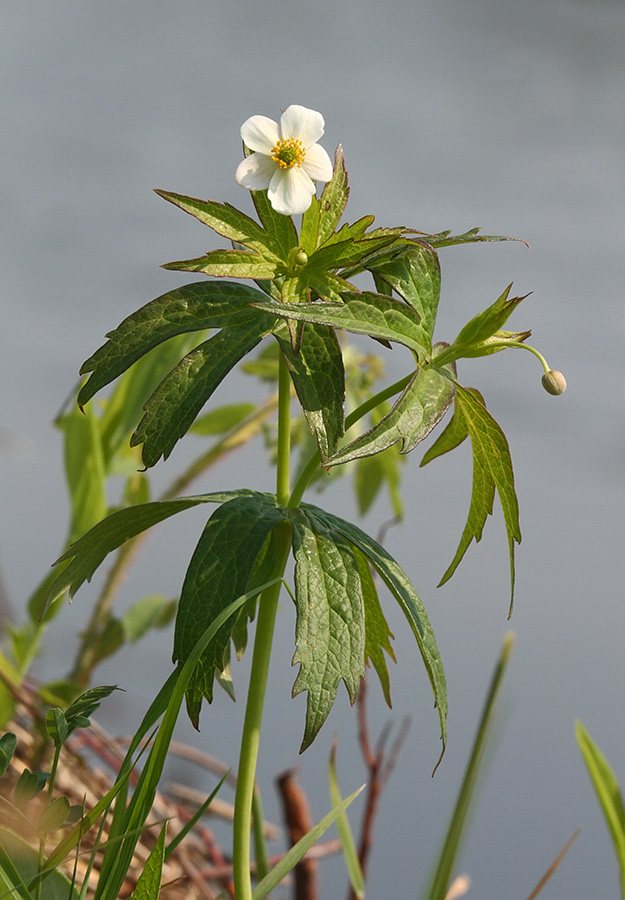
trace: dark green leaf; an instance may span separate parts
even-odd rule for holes
[[[430,352],[428,336],[421,325],[418,316],[407,304],[387,296],[366,292],[350,294],[343,294],[343,304],[318,301],[300,305],[290,304],[286,305],[255,300],[253,305],[260,310],[287,318],[327,325],[345,330],[401,343],[413,350],[419,358],[427,357]]]
[[[362,263],[368,256],[394,242],[398,235],[394,229],[382,230],[374,236],[366,235],[361,239],[355,240],[351,238],[340,240],[331,240],[322,245],[310,258],[309,265],[323,271],[353,266]],[[346,229],[355,228],[359,223],[354,226],[346,226]],[[349,229],[344,233],[349,236]]]
[[[441,735],[444,751],[446,740],[447,695],[445,674],[434,634],[427,614],[414,586],[402,568],[382,546],[355,525],[309,504],[302,504],[302,508],[308,515],[321,521],[332,533],[340,535],[362,552],[380,576],[401,607],[409,623],[417,642],[432,687],[441,725]]]
[[[300,244],[305,251],[310,255],[316,250],[318,243],[319,218],[321,205],[320,200],[313,194],[310,207],[302,216],[299,238]]]
[[[226,501],[210,518],[196,547],[186,574],[180,599],[175,631],[173,659],[183,663],[201,635],[216,616],[245,591],[257,558],[271,530],[284,516],[284,512],[269,495],[251,494]],[[226,651],[234,625],[231,618],[217,633],[200,658],[186,689],[187,709],[192,722],[197,728],[202,699],[212,700],[214,676],[223,670]]]
[[[14,793],[14,804],[21,809],[43,790],[50,776],[49,773],[35,771],[31,772],[28,768],[25,768],[19,778],[15,786]]]
[[[388,626],[381,607],[375,583],[370,570],[368,558],[352,543],[352,551],[357,562],[359,571],[364,602],[366,633],[365,655],[366,660],[370,661],[375,669],[380,681],[386,703],[391,707],[390,681],[384,650],[392,660],[396,661],[393,648],[390,642],[394,637]]]
[[[269,260],[255,252],[242,250],[214,250],[207,253],[201,257],[187,260],[174,261],[163,265],[163,269],[178,271],[198,272],[217,277],[226,277],[260,279],[272,279],[283,272],[285,263]]]
[[[79,393],[78,402],[82,407],[103,387],[112,381],[155,346],[178,334],[228,326],[249,315],[249,303],[254,300],[265,300],[265,294],[247,285],[224,282],[201,282],[183,286],[158,297],[129,316],[114,331],[106,336],[110,339],[92,355],[82,366],[80,374],[93,373]]]
[[[499,494],[508,540],[510,560],[511,590],[510,615],[512,611],[514,592],[514,556],[515,542],[520,544],[521,538],[518,514],[518,503],[515,491],[512,464],[508,443],[502,430],[472,391],[457,386],[456,403],[459,407],[471,439],[473,454],[473,487],[468,519],[455,556],[439,584],[445,583],[453,574],[473,539],[479,542],[487,516],[492,513],[495,491]]]
[[[402,246],[392,258],[370,268],[376,278],[381,278],[412,306],[419,315],[424,328],[431,339],[434,330],[440,293],[440,266],[437,254],[430,246],[414,243],[409,246]]]
[[[116,511],[100,522],[85,535],[69,547],[57,562],[72,560],[50,587],[46,605],[50,604],[69,589],[71,598],[85,581],[90,581],[93,574],[109,553],[116,549],[129,539],[171,516],[179,512],[206,502],[224,502],[242,494],[249,495],[249,491],[243,490],[234,492],[208,494],[138,505]]]
[[[2,776],[6,771],[16,750],[17,744],[17,739],[15,734],[11,732],[7,732],[0,739],[0,776]]]
[[[525,240],[503,236],[485,235],[480,234],[481,228],[476,226],[465,233],[458,235],[453,235],[450,230],[435,234],[431,234],[421,233],[423,240],[427,241],[432,247],[437,248],[468,243],[485,242],[518,241],[528,246]]]
[[[90,689],[84,692],[71,703],[65,711],[65,718],[69,727],[70,733],[78,727],[88,727],[90,723],[89,718],[99,709],[102,700],[106,698],[115,691],[120,689],[115,685],[102,685]]]
[[[307,516],[304,509],[293,510],[293,549],[296,562],[295,573],[297,619],[296,626],[296,648],[292,664],[300,664],[300,669],[293,688],[293,696],[308,690],[306,725],[300,753],[311,744],[328,715],[335,699],[340,680],[344,680],[352,705],[355,701],[364,672],[365,644],[365,626],[364,605],[357,562],[346,541],[316,520]]]
[[[380,452],[401,440],[401,453],[406,454],[425,438],[441,419],[451,404],[455,393],[455,384],[433,367],[421,367],[416,370],[415,374],[390,411],[377,425],[354,440],[325,462],[326,467],[344,463],[365,456],[369,456]]]
[[[341,302],[346,291],[356,291],[356,288],[344,279],[330,272],[325,271],[320,268],[309,267],[305,271],[305,275],[307,283],[313,292],[324,300],[334,302]]]
[[[273,325],[275,320],[267,316],[251,318],[249,322],[222,330],[187,355],[165,378],[145,405],[145,413],[131,439],[131,446],[142,445],[142,459],[145,466],[150,468],[162,457],[166,460],[176,443],[187,431],[211,395],[236,364],[256,346]]]
[[[253,202],[260,220],[271,240],[271,246],[281,259],[286,260],[291,249],[297,245],[297,231],[290,216],[286,216],[276,212],[273,208],[268,198],[267,191],[251,191]]]
[[[273,234],[269,234],[255,221],[228,203],[223,204],[209,200],[205,201],[168,192],[156,190],[157,194],[187,212],[218,233],[234,242],[244,245],[264,255],[270,254],[279,260],[282,250],[280,243]]]
[[[333,329],[326,326],[309,324],[304,330],[299,352],[295,355],[289,341],[277,338],[285,358],[301,404],[312,432],[316,438],[322,461],[328,458],[336,449],[338,441],[344,431],[343,405],[345,397],[345,376],[341,349]]]

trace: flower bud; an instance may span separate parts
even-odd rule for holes
[[[551,370],[542,375],[542,385],[547,392],[552,395],[560,395],[566,390],[567,384],[564,375],[560,372],[556,370]]]
[[[306,252],[301,248],[294,257],[294,261],[297,266],[305,266],[308,261],[308,256]]]

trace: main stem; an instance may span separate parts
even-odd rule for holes
[[[236,900],[252,900],[250,845],[250,835],[256,770],[262,718],[273,636],[281,583],[279,582],[266,590],[260,597],[246,710],[242,734],[237,782],[233,828],[233,870]],[[289,499],[290,485],[289,468],[290,446],[290,377],[282,356],[279,371],[278,431],[277,487],[276,494],[278,503],[286,506]],[[286,564],[291,544],[291,527],[287,521],[282,521],[274,529],[274,541],[276,564],[274,576],[282,576]]]

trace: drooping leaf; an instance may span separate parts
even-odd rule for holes
[[[182,286],[159,297],[145,305],[129,316],[112,332],[106,336],[110,339],[94,353],[81,367],[81,374],[92,373],[89,379],[79,392],[78,403],[82,407],[103,387],[112,381],[155,346],[179,334],[227,326],[248,318],[250,301],[267,299],[265,294],[247,285],[224,282],[210,282],[206,281]]]
[[[503,512],[509,547],[511,584],[510,615],[512,611],[514,595],[514,555],[515,543],[521,543],[521,534],[518,515],[518,503],[515,490],[512,463],[508,444],[504,433],[474,393],[458,385],[456,399],[471,439],[473,455],[473,487],[468,519],[455,556],[440,582],[445,583],[453,574],[474,538],[479,543],[487,516],[492,513],[495,491],[498,493]]]
[[[202,503],[211,502],[219,503],[226,502],[236,496],[247,495],[253,492],[244,489],[236,492],[220,492],[137,505],[115,511],[96,525],[86,534],[70,546],[56,562],[72,560],[51,585],[47,598],[46,608],[69,589],[71,598],[85,581],[90,581],[93,574],[109,553],[116,549],[129,539],[177,513]]]
[[[378,676],[387,705],[391,708],[390,680],[384,650],[393,661],[397,661],[390,641],[395,638],[388,626],[381,607],[374,579],[371,574],[370,567],[367,557],[352,543],[352,551],[357,562],[359,571],[364,603],[366,631],[365,656],[366,660],[371,662]]]
[[[414,351],[418,358],[426,358],[429,353],[429,338],[419,321],[418,315],[407,304],[387,296],[366,292],[343,295],[343,303],[317,301],[304,304],[279,304],[264,300],[253,302],[254,307],[265,312],[302,321],[312,322],[401,343]]]
[[[440,456],[451,451],[457,447],[467,438],[469,433],[466,422],[463,415],[461,405],[455,403],[452,417],[444,430],[424,455],[419,466],[423,466]],[[482,395],[475,389],[469,387],[468,391],[472,392],[484,406],[484,401]]]
[[[299,352],[294,353],[290,342],[277,337],[287,363],[300,402],[311,430],[316,438],[322,462],[336,451],[338,441],[344,432],[343,406],[345,398],[345,375],[341,349],[334,330],[326,326],[309,324],[304,330]]]
[[[380,278],[396,291],[419,315],[422,325],[431,339],[433,335],[440,295],[440,266],[437,253],[429,246],[418,243],[400,247],[394,256],[377,265],[372,265],[371,270],[375,277]]]
[[[301,666],[293,688],[293,697],[306,689],[308,693],[305,733],[300,749],[301,753],[311,744],[328,715],[334,702],[340,680],[344,680],[352,705],[355,701],[364,672],[365,634],[364,605],[357,562],[346,541],[339,535],[330,531],[324,523],[307,516],[304,508],[292,511],[293,533],[293,550],[296,562],[295,571],[297,620],[296,625],[296,649],[292,662]]]
[[[180,598],[175,630],[173,660],[183,663],[201,635],[216,616],[245,591],[257,558],[272,528],[284,517],[285,513],[270,496],[251,492],[246,496],[237,497],[221,505],[210,518],[192,556],[185,578]],[[187,710],[192,723],[197,727],[203,697],[212,701],[214,675],[223,671],[226,651],[234,625],[231,618],[216,634],[200,658],[186,689]]]
[[[145,413],[131,439],[131,446],[142,445],[142,459],[145,466],[150,468],[162,457],[167,459],[178,440],[184,436],[212,394],[235,365],[255,347],[275,322],[269,317],[261,317],[242,324],[223,329],[188,354],[164,379],[145,405]]]
[[[280,259],[282,252],[281,244],[274,234],[265,230],[255,221],[228,203],[220,203],[208,200],[205,201],[156,189],[157,194],[196,218],[219,234],[234,242],[244,245],[263,255],[272,256],[275,260]]]
[[[317,519],[334,534],[338,534],[361,551],[380,576],[400,606],[408,621],[416,640],[432,687],[441,727],[441,737],[444,751],[447,731],[446,727],[447,707],[446,679],[439,651],[429,618],[414,586],[404,571],[388,552],[376,541],[355,525],[309,504],[301,504],[309,518]]]
[[[388,414],[374,427],[357,438],[324,462],[326,466],[342,464],[364,456],[369,456],[379,453],[397,442],[401,441],[401,453],[405,454],[413,450],[416,445],[425,438],[441,419],[451,404],[455,393],[455,384],[433,367],[419,367],[410,381]]]

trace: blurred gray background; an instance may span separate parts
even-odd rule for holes
[[[577,826],[583,832],[542,897],[616,897],[618,881],[612,849],[573,737],[573,718],[581,718],[625,782],[623,543],[625,440],[623,409],[625,309],[622,298],[625,194],[625,5],[619,0],[468,0],[308,1],[53,2],[4,0],[0,6],[1,382],[0,560],[15,616],[61,546],[67,517],[59,436],[50,423],[75,383],[79,366],[126,314],[186,279],[158,266],[220,245],[210,232],[151,193],[155,187],[252,207],[232,176],[241,154],[239,126],[250,114],[277,115],[294,102],[320,110],[326,118],[325,149],[343,143],[352,191],[347,219],[374,212],[380,225],[401,224],[432,232],[481,225],[487,233],[521,236],[531,244],[489,244],[442,250],[443,292],[437,337],[451,339],[468,317],[494,300],[511,280],[517,293],[533,292],[510,321],[513,328],[533,330],[533,342],[568,378],[569,390],[553,399],[540,388],[541,366],[528,354],[507,353],[461,365],[463,383],[477,385],[511,440],[524,538],[518,552],[516,609],[509,625],[506,534],[498,511],[449,584],[435,588],[455,550],[470,501],[471,458],[466,448],[419,471],[417,449],[405,469],[406,522],[388,533],[386,545],[411,574],[430,612],[447,669],[450,701],[448,752],[434,779],[429,776],[438,754],[437,722],[422,665],[402,617],[387,604],[399,662],[392,673],[394,711],[386,711],[377,686],[370,693],[372,727],[410,715],[413,729],[381,805],[368,898],[416,898],[442,836],[502,636],[511,626],[517,635],[496,744],[459,867],[473,876],[473,897],[525,897]],[[339,777],[345,794],[363,781],[354,740],[355,718],[342,689],[334,711],[311,751],[296,759],[304,718],[304,696],[292,701],[293,612],[283,599],[267,713],[261,779],[268,816],[278,817],[270,778],[297,762],[318,818],[328,809],[325,768],[332,737],[339,735]],[[170,669],[171,634],[157,635],[96,672],[98,683],[116,682],[129,689],[106,703],[102,721],[114,733],[130,731]],[[176,595],[206,512],[195,510],[160,527],[122,592],[121,606],[155,590]],[[199,737],[184,725],[179,735],[234,763],[243,707],[221,695],[203,713]],[[37,671],[48,678],[66,671],[96,588],[85,588],[56,622]],[[195,490],[244,486],[272,491],[273,477],[257,444],[212,471]],[[337,859],[324,866],[324,897],[343,896],[342,863]],[[348,483],[319,501],[347,517],[356,515]],[[165,484],[195,446],[178,448],[154,476]],[[215,400],[243,399],[250,383],[236,376]],[[382,500],[362,524],[374,535],[391,512]],[[389,381],[407,370],[401,348],[387,358]],[[244,699],[246,660],[234,670],[235,685]]]

